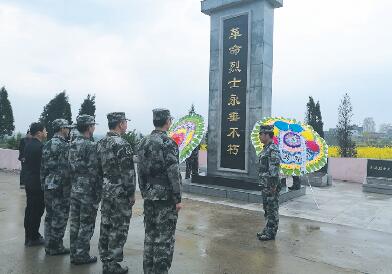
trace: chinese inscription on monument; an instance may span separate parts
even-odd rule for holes
[[[247,99],[246,101],[248,66],[248,14],[246,14],[223,20],[223,29],[222,70],[222,96],[221,100],[222,104],[221,131],[221,152],[220,167],[223,168],[238,170],[245,170],[246,166],[245,162],[246,144],[246,109]]]

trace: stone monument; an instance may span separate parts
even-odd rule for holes
[[[369,159],[367,165],[367,175],[366,180],[363,185],[363,191],[366,192],[378,193],[392,195],[392,160],[379,160]]]
[[[250,133],[255,123],[263,117],[271,115],[272,76],[273,60],[273,43],[274,9],[283,6],[283,0],[204,0],[201,4],[201,11],[210,16],[211,22],[210,45],[209,115],[208,124],[208,152],[207,175],[202,177],[195,177],[192,182],[202,184],[211,184],[251,190],[258,189],[257,180],[258,176],[257,167],[257,157],[250,140]]]

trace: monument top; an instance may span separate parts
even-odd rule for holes
[[[242,4],[250,2],[263,1],[267,1],[275,8],[279,8],[283,6],[283,0],[203,0],[201,3],[201,11],[205,14],[210,15],[215,12],[229,7],[233,7]]]

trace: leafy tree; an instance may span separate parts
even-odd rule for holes
[[[71,107],[69,103],[68,98],[65,91],[63,91],[55,96],[49,103],[45,106],[40,118],[40,122],[44,124],[47,130],[48,134],[48,138],[53,137],[54,131],[52,126],[52,122],[57,119],[64,119],[71,123],[72,123],[72,118]]]
[[[21,140],[22,136],[22,134],[21,133],[17,133],[15,137],[15,135],[7,139],[7,148],[9,149],[13,149],[15,150],[19,148],[19,144]]]
[[[11,104],[8,98],[8,93],[4,86],[0,90],[0,137],[2,138],[7,135],[11,135],[15,129],[14,122],[13,112]]]
[[[339,154],[343,157],[356,157],[357,153],[356,149],[356,145],[352,138],[353,130],[352,118],[353,116],[353,110],[350,98],[350,96],[346,93],[341,101],[339,108],[339,115],[337,127],[337,136],[339,148]]]
[[[376,124],[373,118],[372,117],[368,117],[364,119],[363,126],[363,132],[368,133],[372,133],[376,132]]]
[[[192,103],[190,110],[189,111],[189,115],[191,115],[196,114],[195,109],[194,103],[193,105]]]
[[[322,137],[324,137],[323,123],[322,118],[320,105],[319,100],[316,104],[311,96],[309,97],[309,101],[307,104],[307,109],[306,114],[305,121],[308,125],[312,126],[315,131]]]
[[[95,99],[96,97],[97,96],[88,94],[87,98],[85,99],[81,105],[79,112],[79,115],[87,114],[95,117],[96,106],[95,105]]]
[[[380,125],[379,130],[380,133],[387,133],[392,132],[392,123],[384,123]]]
[[[137,129],[133,129],[133,130],[128,132],[122,136],[131,146],[132,150],[135,151],[137,146],[143,137],[144,136],[140,133],[135,130]]]

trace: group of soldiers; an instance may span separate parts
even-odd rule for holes
[[[25,216],[26,246],[45,245],[46,254],[50,256],[70,254],[71,263],[77,265],[95,263],[98,258],[90,255],[90,240],[93,235],[98,208],[101,203],[101,216],[99,246],[100,259],[103,265],[103,273],[127,273],[129,269],[118,264],[123,260],[123,248],[127,239],[132,210],[135,201],[136,175],[138,175],[140,191],[144,201],[144,215],[145,233],[143,263],[144,273],[168,273],[172,263],[178,214],[182,206],[181,201],[182,186],[179,165],[179,150],[177,145],[167,134],[173,120],[168,109],[153,109],[154,130],[140,142],[135,152],[131,148],[130,144],[121,137],[126,131],[128,120],[123,112],[115,112],[107,114],[109,131],[105,137],[96,143],[93,138],[96,124],[94,116],[84,115],[78,116],[76,126],[78,133],[71,142],[67,141],[72,126],[64,119],[56,119],[52,124],[55,134],[50,140],[42,144],[46,137],[46,130],[42,124],[33,123],[30,128],[33,140],[25,147],[25,163],[28,170],[26,184],[27,203]],[[273,142],[273,126],[261,126],[259,137],[265,148],[259,156],[259,179],[262,190],[263,205],[266,221],[266,227],[256,235],[260,241],[274,240],[278,229],[279,218],[278,214],[280,185],[279,174],[280,158],[279,149]],[[70,224],[70,248],[64,247],[63,240],[68,220]],[[46,208],[44,238],[39,233],[39,221]],[[138,156],[137,174],[134,169],[134,155]]]
[[[129,269],[118,264],[123,260],[123,248],[127,239],[132,210],[135,203],[136,173],[134,167],[133,155],[137,155],[139,160],[138,168],[139,186],[144,202],[144,214],[145,234],[143,264],[144,273],[167,273],[171,266],[174,251],[175,235],[178,213],[181,208],[181,176],[179,166],[179,154],[178,145],[166,134],[173,120],[168,109],[153,109],[154,129],[151,134],[142,139],[135,152],[131,148],[130,144],[120,136],[126,132],[128,119],[122,111],[107,114],[109,131],[105,137],[96,143],[93,138],[96,124],[93,116],[85,115],[78,116],[76,126],[78,133],[71,142],[66,141],[72,127],[65,119],[58,119],[52,122],[55,133],[53,137],[43,145],[40,169],[40,182],[46,211],[44,237],[39,234],[34,219],[41,218],[43,209],[36,213],[39,189],[32,192],[28,179],[26,183],[27,202],[25,222],[26,232],[26,246],[43,245],[48,256],[70,254],[71,263],[77,265],[93,263],[97,261],[97,257],[90,255],[90,240],[93,235],[98,208],[101,203],[101,216],[99,246],[100,259],[103,265],[103,273],[127,273]],[[37,142],[42,142],[47,133],[43,127],[33,123],[30,129]],[[70,248],[64,247],[63,240],[68,219],[70,223]],[[30,147],[26,146],[26,165],[32,165],[39,157],[28,157]]]

